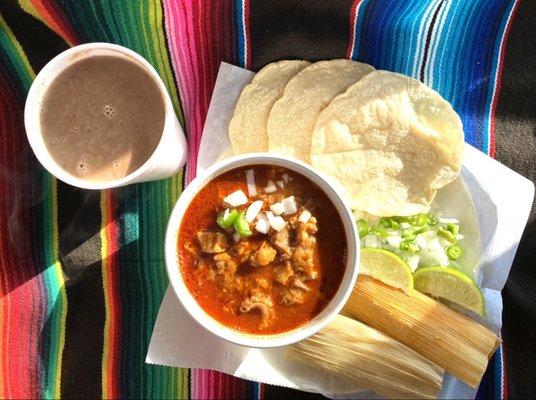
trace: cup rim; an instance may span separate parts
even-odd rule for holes
[[[357,239],[358,235],[351,210],[346,201],[340,195],[338,189],[331,179],[309,165],[295,159],[268,153],[250,153],[250,154],[235,156],[218,162],[204,171],[185,188],[175,205],[169,218],[165,238],[165,261],[167,274],[174,293],[190,316],[198,323],[213,334],[231,343],[254,348],[270,348],[288,345],[304,339],[314,334],[324,327],[334,317],[338,314],[348,299],[354,287],[359,271],[360,250]],[[320,187],[332,202],[339,213],[345,232],[347,243],[347,255],[346,268],[341,283],[334,296],[322,311],[306,324],[290,331],[271,335],[259,335],[244,333],[228,327],[219,322],[204,311],[187,288],[181,273],[177,253],[177,240],[180,227],[184,214],[195,195],[211,180],[225,172],[235,168],[251,165],[267,165],[265,164],[285,167],[309,179]]]
[[[99,190],[108,189],[123,186],[140,181],[143,176],[153,167],[157,160],[156,154],[165,141],[164,138],[166,130],[173,126],[175,116],[173,106],[165,85],[155,69],[144,57],[132,50],[120,45],[103,42],[93,42],[72,47],[64,51],[53,58],[44,66],[34,79],[27,96],[24,109],[24,121],[26,133],[29,143],[36,157],[46,170],[60,180],[68,184],[82,189]],[[42,137],[40,126],[40,115],[39,111],[41,98],[47,92],[40,87],[50,85],[50,76],[58,64],[65,63],[52,77],[57,76],[69,66],[84,57],[75,58],[72,56],[88,51],[88,57],[91,50],[106,50],[119,53],[132,58],[142,66],[150,75],[159,87],[164,104],[164,123],[159,141],[153,152],[145,162],[137,169],[122,178],[104,181],[92,181],[76,177],[63,169],[50,154]],[[70,56],[75,59],[69,61]]]

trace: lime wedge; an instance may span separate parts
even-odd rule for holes
[[[466,275],[458,270],[450,267],[439,267],[429,267],[418,269],[414,274],[415,289],[424,293],[453,302],[467,309],[475,312],[481,315],[485,315],[484,300],[483,295],[480,289],[474,281]]]
[[[413,290],[413,280],[412,271],[402,259],[393,253],[383,249],[369,248],[361,248],[360,273],[371,277],[393,287],[398,288],[410,295]]]

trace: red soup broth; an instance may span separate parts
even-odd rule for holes
[[[346,237],[340,215],[325,193],[316,184],[296,172],[280,167],[265,165],[255,165],[233,169],[209,181],[194,197],[186,211],[179,229],[177,250],[181,274],[187,287],[202,309],[215,320],[232,329],[252,334],[268,335],[286,332],[304,325],[321,312],[332,299],[340,286],[346,265],[347,251]],[[253,168],[259,197],[254,197],[249,200],[266,199],[263,210],[268,211],[270,197],[277,198],[295,196],[296,203],[305,208],[316,218],[317,232],[312,267],[317,277],[306,282],[308,290],[301,294],[300,304],[283,305],[282,292],[290,289],[276,281],[276,269],[281,264],[277,259],[268,265],[255,267],[235,256],[232,248],[229,252],[230,261],[237,265],[235,272],[219,277],[213,258],[215,254],[202,254],[196,235],[201,231],[221,231],[227,235],[229,244],[234,246],[231,232],[225,232],[216,224],[217,216],[230,206],[224,204],[223,198],[239,189],[248,195],[245,171]],[[258,309],[251,312],[240,312],[240,307],[244,300],[256,293],[270,299],[270,318],[262,327],[263,315]],[[242,245],[257,248],[269,236],[255,231],[252,223],[252,236],[241,239]],[[262,190],[270,182],[281,182],[286,173],[288,178],[283,190],[280,186],[275,194],[269,195]],[[241,207],[246,210],[247,204]]]

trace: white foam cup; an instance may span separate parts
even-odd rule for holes
[[[56,56],[39,72],[32,85],[28,94],[25,106],[25,128],[30,145],[37,158],[46,170],[59,179],[66,183],[80,188],[97,190],[118,187],[141,182],[166,178],[176,174],[186,161],[187,146],[184,134],[177,117],[170,97],[162,80],[150,63],[137,53],[122,46],[108,43],[88,43],[71,48]],[[165,112],[165,118],[163,130],[159,143],[154,151],[144,164],[123,178],[104,181],[97,181],[80,178],[73,175],[61,167],[51,155],[47,148],[41,132],[40,111],[43,98],[50,85],[58,75],[75,62],[88,57],[101,55],[118,56],[125,57],[136,62],[153,78],[160,90],[164,102]]]

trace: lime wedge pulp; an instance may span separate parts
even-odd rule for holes
[[[384,249],[368,248],[361,249],[360,273],[371,277],[393,287],[398,288],[410,295],[413,290],[413,276],[411,270],[403,260],[395,254]]]
[[[458,270],[450,267],[439,267],[429,267],[418,269],[414,274],[414,279],[415,289],[424,293],[450,301],[481,315],[485,315],[484,299],[481,291],[477,284],[470,278]]]

